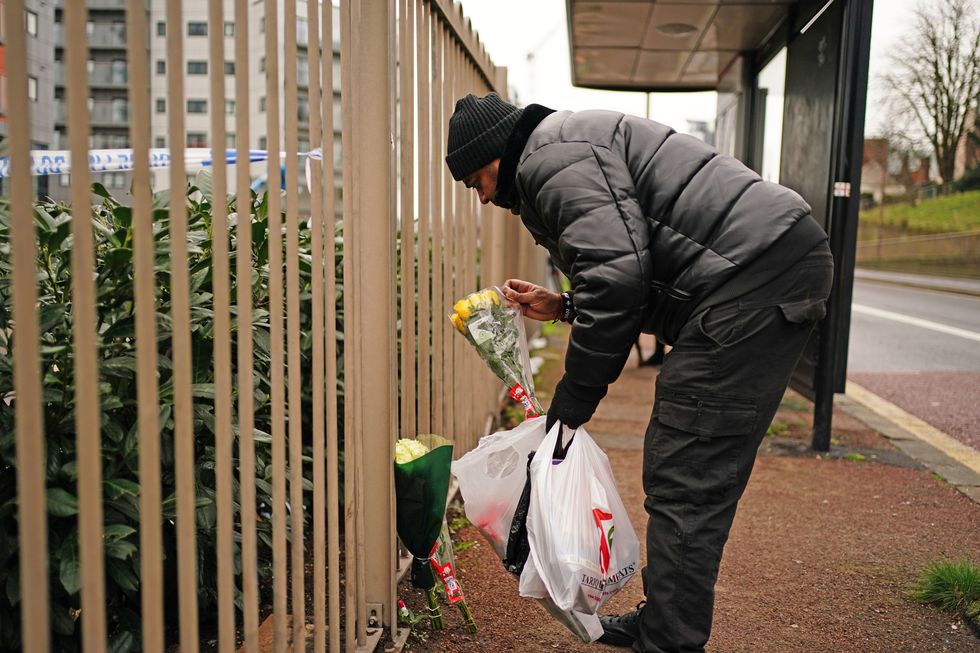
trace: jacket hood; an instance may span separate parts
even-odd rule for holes
[[[494,203],[498,206],[514,211],[519,209],[520,199],[516,191],[516,174],[521,155],[531,135],[537,126],[549,115],[556,111],[538,104],[530,104],[522,110],[520,117],[515,124],[512,130],[500,159]]]

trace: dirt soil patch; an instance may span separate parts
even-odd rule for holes
[[[811,404],[795,393],[788,393],[761,452],[734,525],[719,574],[713,634],[707,651],[759,653],[797,651],[811,653],[978,652],[980,643],[960,619],[914,603],[907,595],[910,584],[929,561],[940,556],[963,557],[980,562],[980,507],[897,452],[883,438],[846,414],[835,412],[833,455],[821,457],[808,450]],[[459,613],[443,606],[447,630],[432,633],[426,624],[418,625],[405,650],[453,653],[475,651],[613,651],[611,647],[581,644],[532,600],[519,598],[516,578],[506,572],[494,552],[473,526],[459,529],[455,541],[469,543],[457,555],[460,578],[480,628],[473,636],[464,631]],[[589,425],[590,434],[606,449],[635,529],[642,535],[646,528],[641,481],[642,441],[653,400],[655,369],[637,367],[635,356]],[[641,583],[635,579],[602,610],[611,614],[630,609],[643,598]],[[423,594],[403,585],[398,593],[416,613],[424,608]]]

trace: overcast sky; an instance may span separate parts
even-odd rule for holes
[[[536,102],[560,109],[606,108],[641,115],[646,111],[645,93],[599,91],[576,88],[571,85],[565,0],[462,0],[464,12],[470,17],[496,64],[508,67],[510,84],[517,92],[521,104]],[[885,118],[878,109],[874,79],[884,68],[887,49],[901,37],[910,20],[911,10],[919,0],[876,0],[874,14],[871,69],[872,82],[867,129],[869,135],[874,133]],[[651,94],[651,117],[682,131],[686,129],[688,120],[714,121],[716,104],[714,93],[676,93],[672,94]]]

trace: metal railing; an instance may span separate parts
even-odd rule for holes
[[[16,457],[1,473],[16,476],[19,595],[9,616],[27,653],[54,651],[65,636],[78,638],[85,653],[115,649],[160,652],[177,643],[183,653],[198,651],[205,634],[224,653],[236,650],[239,636],[247,652],[257,652],[261,604],[271,603],[275,651],[302,650],[309,626],[315,651],[368,650],[396,623],[395,591],[400,564],[396,543],[392,465],[394,440],[424,432],[439,432],[454,441],[458,457],[474,446],[499,407],[500,385],[451,328],[447,317],[457,297],[510,276],[540,278],[544,265],[516,218],[479,202],[450,176],[444,162],[447,123],[456,98],[468,92],[506,91],[506,72],[492,64],[458,5],[448,0],[343,0],[340,4],[342,200],[335,192],[332,38],[335,17],[330,3],[236,0],[230,13],[222,0],[208,0],[208,22],[244,26],[264,17],[264,44],[249,43],[249,29],[234,30],[236,160],[246,161],[253,132],[268,137],[267,181],[272,193],[253,199],[253,169],[225,163],[225,37],[219,28],[208,35],[213,174],[185,195],[188,179],[182,149],[172,149],[168,201],[150,187],[151,108],[146,0],[127,0],[128,137],[133,150],[132,195],[123,206],[92,196],[89,170],[75,165],[66,207],[70,241],[70,342],[64,343],[71,369],[50,367],[48,296],[39,293],[39,231],[29,163],[32,122],[24,31],[11,30],[7,37],[9,184],[5,184],[9,247],[9,290],[12,333],[1,333],[0,356],[13,371],[12,392],[0,397],[0,411],[14,412]],[[66,92],[64,119],[73,162],[86,161],[93,124],[85,51],[119,34],[87,35],[85,2],[65,2],[63,6]],[[65,428],[76,453],[68,486],[73,499],[49,516],[53,486],[47,457],[54,429],[50,374],[70,375],[63,399],[75,412]],[[183,2],[167,2],[167,142],[184,141],[183,29]],[[301,159],[297,120],[297,10],[308,18],[309,143],[326,156]],[[114,308],[129,312],[119,336],[104,325],[106,285],[115,273],[97,268],[131,255],[132,294]],[[123,402],[105,391],[109,368],[136,387],[126,428],[108,430],[105,416]],[[68,544],[48,539],[56,519],[78,543],[69,581],[51,562]],[[138,455],[133,481],[113,481],[120,432]],[[111,610],[107,580],[131,585],[130,618]],[[24,0],[2,3],[8,26],[24,20]],[[263,124],[250,124],[250,108],[259,94],[269,98]],[[265,79],[248,66],[252,47],[265,49]],[[120,228],[129,235],[109,252],[96,245]],[[112,500],[129,497],[132,512],[121,516]],[[202,314],[209,324],[207,347],[200,347]],[[211,241],[201,252],[200,220]],[[131,525],[107,527],[107,520],[124,518]],[[121,555],[129,575],[119,578]]]
[[[863,240],[858,242],[856,252],[858,264],[910,261],[969,261],[975,263],[980,260],[980,231],[962,232]]]

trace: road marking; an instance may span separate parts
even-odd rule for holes
[[[852,303],[852,311],[899,322],[975,341],[980,341],[980,333],[963,329],[932,321],[860,304]]]
[[[980,474],[980,452],[973,448],[959,441],[892,403],[882,398],[854,382],[848,379],[845,394],[875,413],[889,420],[914,436],[938,449],[953,459]]]

